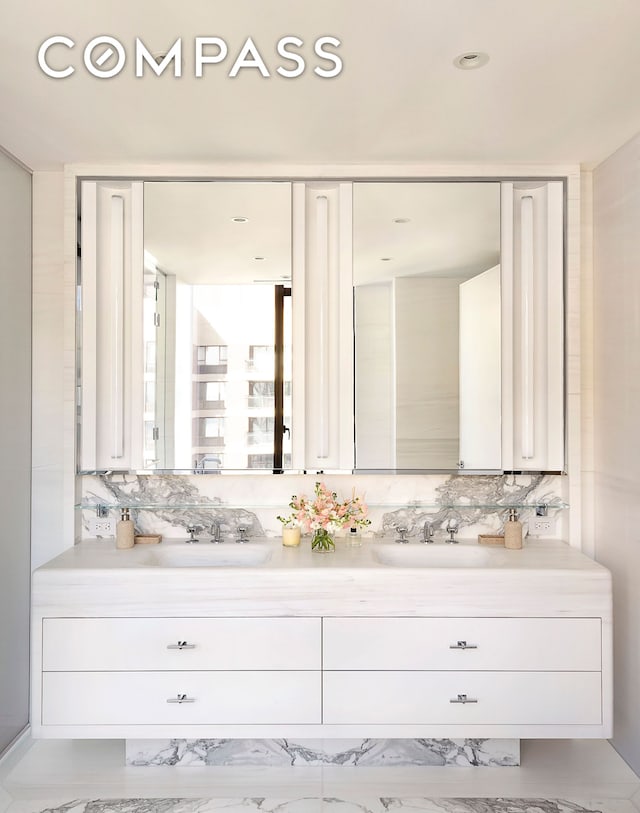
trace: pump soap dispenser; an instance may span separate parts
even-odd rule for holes
[[[509,510],[509,519],[504,525],[504,540],[505,548],[514,550],[521,549],[523,543],[522,524],[518,519],[518,515],[516,510],[513,508]]]
[[[128,508],[123,508],[121,511],[121,517],[116,526],[116,549],[126,549],[133,548],[134,544],[134,524],[130,517]]]

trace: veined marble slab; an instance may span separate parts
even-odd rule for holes
[[[65,802],[55,802],[46,807],[39,803],[17,803],[20,813],[318,813],[329,810],[333,813],[630,813],[636,809],[628,800],[609,800],[595,803],[565,799],[525,798],[421,798],[376,797],[359,799],[344,799],[331,797],[273,798],[250,798],[226,799],[173,797],[169,798],[148,798],[76,799]]]
[[[516,739],[448,739],[306,739],[302,740],[280,739],[266,740],[194,739],[126,740],[126,764],[130,766],[301,766],[319,766],[323,765],[376,767],[385,766],[440,766],[467,767],[474,766],[511,767],[520,765],[520,741]]]

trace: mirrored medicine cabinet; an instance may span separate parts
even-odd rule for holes
[[[79,186],[81,260],[78,305],[78,472],[279,473],[290,471],[428,472],[564,471],[563,187],[560,181],[144,181],[86,181]]]

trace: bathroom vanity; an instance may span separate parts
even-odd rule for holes
[[[612,728],[611,619],[611,582],[608,570],[560,541],[535,541],[520,551],[482,548],[473,543],[423,545],[374,540],[354,549],[339,540],[335,554],[312,554],[305,541],[299,549],[284,548],[279,540],[259,539],[246,545],[169,542],[117,552],[108,540],[82,542],[35,571],[33,583],[32,720],[34,736],[44,738],[259,737],[402,737],[607,738]]]

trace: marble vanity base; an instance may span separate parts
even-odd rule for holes
[[[356,740],[346,739],[286,740],[165,739],[161,740],[127,740],[125,752],[127,766],[320,766],[324,765],[353,767],[408,766],[437,766],[468,767],[472,766],[511,767],[520,765],[520,739],[374,739]]]

